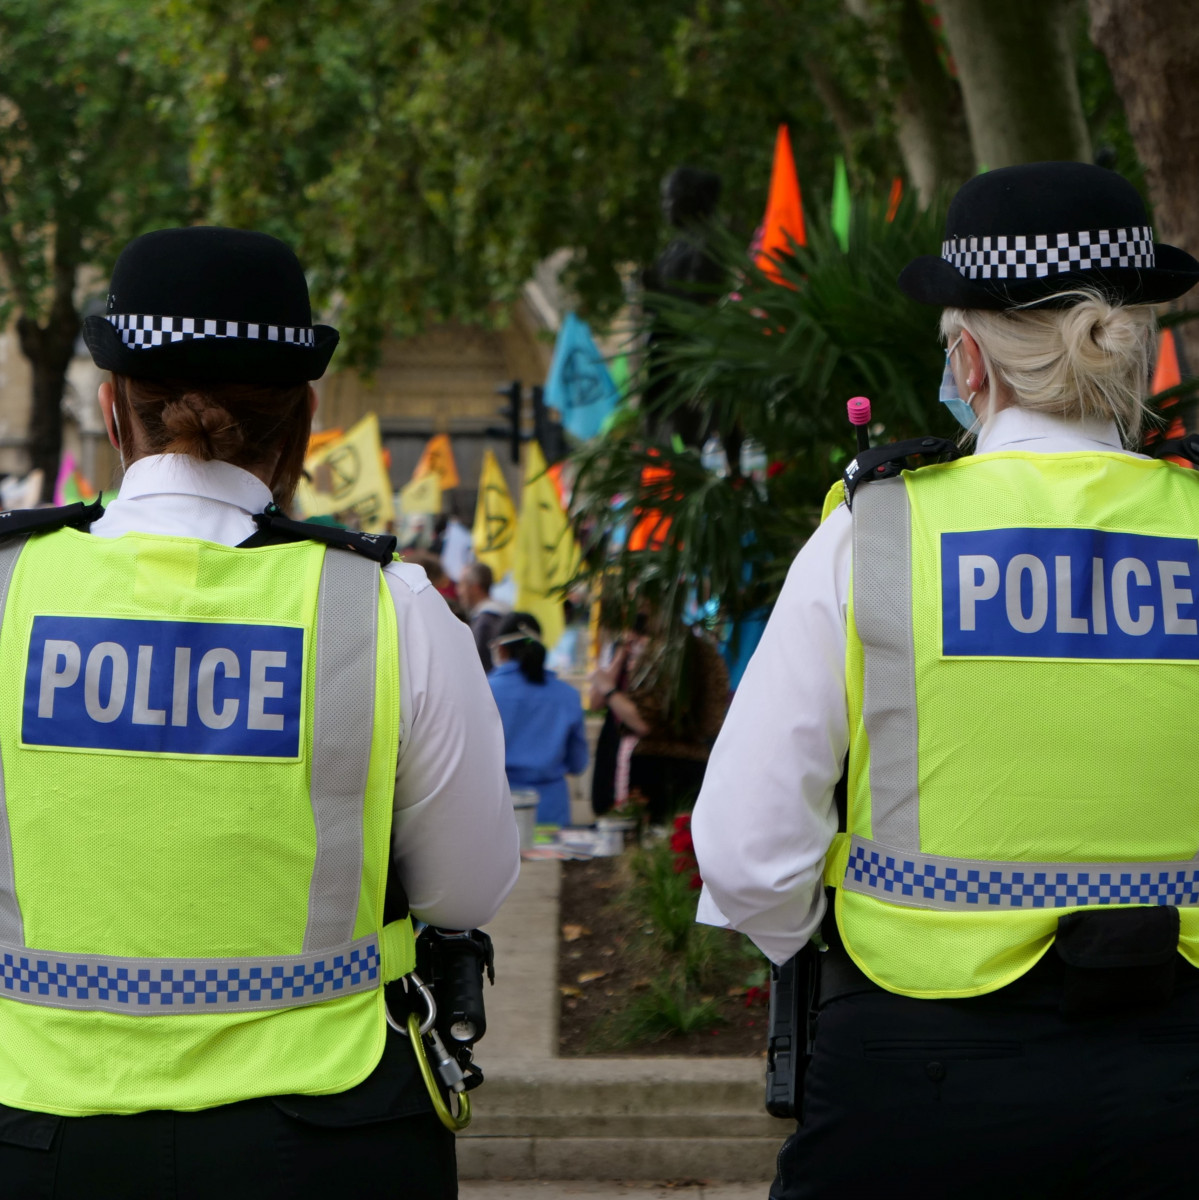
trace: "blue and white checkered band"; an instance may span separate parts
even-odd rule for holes
[[[334,949],[289,956],[217,959],[135,958],[50,952],[11,946],[0,946],[0,998],[50,1007],[144,1015],[205,1012],[247,1012],[282,1009],[330,1000],[380,987],[380,957],[378,936],[370,935]]]
[[[1101,268],[1153,268],[1155,264],[1153,228],[1146,226],[1120,229],[1029,235],[1010,235],[952,238],[943,242],[942,257],[969,279],[1028,279]]]
[[[842,887],[901,906],[946,910],[981,909],[1025,909],[1120,905],[1160,905],[1191,906],[1199,904],[1199,861],[1101,864],[988,862],[904,852],[854,836]]]
[[[308,347],[315,345],[315,333],[313,327],[294,327],[234,321],[132,314],[108,314],[107,318],[116,328],[125,344],[133,349],[153,348],[179,342],[209,338],[266,341]]]

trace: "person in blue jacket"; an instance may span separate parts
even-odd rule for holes
[[[536,790],[540,796],[536,819],[539,824],[569,825],[570,801],[565,775],[583,772],[589,759],[581,699],[577,690],[544,667],[546,652],[538,622],[530,613],[516,612],[505,615],[490,646],[495,664],[488,677],[502,721],[506,746],[505,765],[509,786]]]

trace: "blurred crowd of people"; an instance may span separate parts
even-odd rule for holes
[[[537,824],[544,828],[573,824],[567,775],[582,775],[593,756],[584,721],[587,711],[602,719],[595,742],[589,797],[593,817],[627,813],[651,825],[664,825],[676,812],[690,807],[699,791],[712,744],[720,730],[729,701],[731,676],[715,640],[697,625],[686,638],[681,663],[675,673],[662,670],[667,641],[661,618],[643,605],[629,629],[603,630],[590,620],[590,598],[582,591],[565,600],[567,630],[557,647],[544,644],[541,625],[531,613],[515,611],[511,579],[495,580],[490,567],[474,558],[469,529],[453,514],[437,518],[429,546],[404,549],[404,560],[421,566],[454,613],[469,625],[504,726],[508,782],[512,788],[538,792]]]

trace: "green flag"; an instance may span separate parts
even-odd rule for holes
[[[851,207],[849,189],[846,167],[843,157],[838,155],[835,160],[835,166],[831,215],[831,225],[843,253],[849,252]]]

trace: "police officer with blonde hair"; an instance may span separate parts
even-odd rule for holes
[[[909,471],[883,446],[847,470],[843,499],[799,554],[715,747],[691,828],[705,885],[699,919],[743,930],[779,965],[800,951],[814,973],[798,1128],[780,1155],[773,1200],[831,1196],[1118,1197],[1164,1195],[1193,1174],[1193,1138],[1199,1119],[1199,818],[1191,756],[1199,707],[1199,474],[1138,454],[1156,304],[1179,296],[1199,280],[1199,262],[1179,249],[1156,243],[1138,193],[1116,174],[1082,163],[1040,163],[992,171],[969,182],[951,203],[942,253],[910,263],[899,284],[914,299],[941,307],[947,360],[941,398],[977,441],[972,453]]]
[[[84,334],[97,365],[112,372],[99,405],[126,472],[112,504],[1,515],[0,530],[0,1191],[10,1197],[310,1197],[355,1194],[437,1200],[457,1195],[453,1135],[438,1120],[408,1039],[391,1030],[383,985],[400,1001],[415,960],[413,918],[458,932],[490,920],[517,876],[518,839],[504,776],[502,729],[470,638],[419,570],[393,560],[394,539],[302,525],[283,516],[302,469],[319,379],[338,341],[335,329],[312,323],[304,272],[285,244],[259,233],[200,227],[150,232],[127,245],[114,268],[105,314],[87,318]]]

